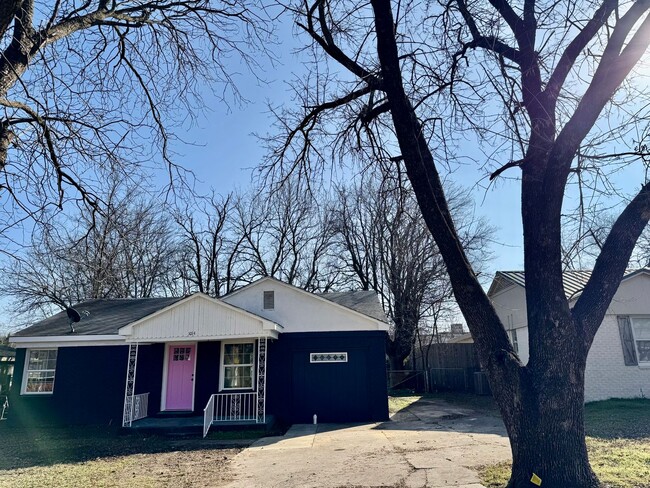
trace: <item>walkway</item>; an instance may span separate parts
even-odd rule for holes
[[[502,422],[498,417],[466,408],[459,408],[440,400],[423,399],[396,414],[391,421],[377,424],[349,425],[330,424],[293,426],[285,436],[261,439],[235,457],[231,465],[236,478],[227,488],[308,488],[371,487],[420,488],[439,487],[478,488],[482,486],[476,472],[476,467],[510,459],[510,449]]]

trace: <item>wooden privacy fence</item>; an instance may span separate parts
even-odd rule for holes
[[[473,344],[469,343],[443,343],[431,345],[428,354],[428,360],[429,376],[431,389],[445,389],[457,391],[473,392],[480,394],[490,394],[489,388],[485,374],[481,371],[481,367]]]

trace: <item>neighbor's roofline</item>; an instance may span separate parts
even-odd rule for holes
[[[505,273],[522,273],[525,281],[525,270],[518,270],[516,271],[496,271],[495,276],[493,279],[487,294],[488,297],[505,292],[514,286],[518,286],[525,288],[522,284],[514,280]],[[627,270],[621,279],[621,283],[642,274],[650,276],[650,269],[646,267],[632,270]],[[512,285],[495,293],[492,291],[499,276],[503,279],[509,282]],[[584,289],[583,287],[568,298],[570,300],[574,300],[578,298]],[[580,269],[578,270],[567,270],[571,272],[591,272],[591,269]],[[587,284],[591,278],[591,277],[587,280]]]
[[[386,326],[387,331],[391,323],[370,316],[346,306],[344,306],[315,294],[302,289],[296,286],[282,281],[276,278],[270,276],[266,276],[246,285],[243,287],[231,292],[223,297],[223,299],[233,296],[254,285],[257,285],[266,281],[272,281],[294,290],[330,305],[337,307],[345,311],[356,315],[372,322],[378,323],[381,326]],[[387,316],[385,320],[389,320]]]

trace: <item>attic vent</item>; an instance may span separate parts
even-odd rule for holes
[[[266,310],[270,310],[274,309],[274,291],[264,291],[263,294],[263,308]]]

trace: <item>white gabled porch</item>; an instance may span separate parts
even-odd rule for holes
[[[204,438],[213,425],[236,424],[265,424],[267,419],[266,406],[266,376],[268,340],[277,338],[282,326],[212,298],[197,293],[139,321],[122,328],[119,332],[129,345],[126,373],[122,426],[129,427],[140,420],[138,427],[155,423],[159,426],[167,422],[172,429],[177,424],[196,422],[201,406],[196,403],[206,400],[206,386],[212,390],[203,409],[202,428]],[[138,380],[139,351],[145,346],[164,348],[159,389],[152,394]],[[200,345],[212,347],[212,354],[199,359]],[[202,383],[200,398],[195,399],[197,380]],[[151,363],[145,368],[151,384]],[[153,419],[141,420],[156,414],[156,423]],[[218,372],[218,382],[214,381],[216,368]],[[214,352],[214,344],[221,348]],[[190,420],[179,421],[183,418],[194,418]]]

